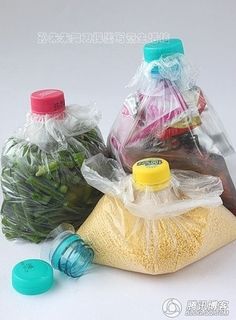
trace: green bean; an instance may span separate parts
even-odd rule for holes
[[[101,152],[105,153],[106,149],[100,134],[96,128],[83,134],[73,137],[68,137],[67,142],[67,149],[50,152],[42,151],[38,146],[18,138],[10,138],[5,144],[2,156],[2,175],[1,180],[4,197],[1,211],[3,232],[7,238],[11,239],[20,238],[37,243],[46,238],[49,232],[63,222],[72,223],[76,228],[80,226],[87,217],[100,198],[102,194],[88,185],[85,181],[80,171],[83,161],[88,157]]]

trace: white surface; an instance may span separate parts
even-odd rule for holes
[[[236,69],[235,56],[236,48],[235,33],[236,21],[235,17],[236,5],[235,0],[221,1],[214,0],[182,1],[161,0],[129,1],[81,1],[43,0],[39,1],[25,0],[20,1],[0,0],[0,90],[1,106],[0,145],[19,126],[23,124],[26,112],[29,106],[29,95],[33,90],[49,87],[64,89],[68,103],[86,103],[95,100],[103,113],[101,127],[105,137],[127,92],[124,87],[134,73],[141,59],[142,44],[64,44],[37,45],[37,32],[44,32],[166,32],[172,37],[181,37],[184,41],[187,56],[200,68],[199,84],[205,91],[221,117],[235,147],[235,122],[236,114],[235,97]],[[228,300],[230,304],[230,316],[226,319],[236,319],[236,299],[236,243],[231,244],[208,257],[172,275],[152,277],[102,267],[98,267],[92,272],[77,281],[61,277],[53,290],[41,296],[25,297],[18,294],[11,288],[10,275],[12,266],[20,260],[26,258],[39,257],[39,246],[9,242],[0,237],[0,319],[34,320],[65,319],[101,320],[120,319],[167,319],[160,310],[164,300],[171,297],[178,298],[185,308],[186,301],[191,299]],[[176,319],[188,319],[182,315]]]
[[[40,256],[40,246],[34,245],[17,244],[0,238],[1,265],[0,272],[0,319],[30,320],[53,319],[61,320],[66,319],[101,320],[110,319],[114,320],[145,319],[168,319],[162,313],[162,303],[169,298],[177,298],[185,309],[187,300],[229,300],[230,316],[226,319],[235,319],[236,311],[235,301],[236,297],[236,274],[235,270],[236,260],[236,246],[235,242],[194,264],[174,274],[158,276],[149,276],[98,266],[88,274],[77,280],[62,276],[57,274],[55,288],[40,296],[24,296],[19,294],[12,289],[10,280],[12,266],[21,260]],[[176,319],[189,319],[181,315]],[[209,317],[214,320],[217,317]]]

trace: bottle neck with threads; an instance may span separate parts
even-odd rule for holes
[[[52,240],[49,245],[47,244],[44,254],[51,264],[53,268],[58,270],[62,272],[71,277],[76,278],[81,276],[89,270],[92,264],[94,256],[94,252],[92,248],[87,244],[84,241],[78,234],[76,234],[73,226],[69,224],[64,223],[59,226],[50,233],[49,238]]]

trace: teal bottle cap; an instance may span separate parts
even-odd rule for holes
[[[29,295],[34,295],[43,293],[47,291],[52,287],[53,283],[53,270],[51,266],[45,261],[38,259],[29,259],[20,262],[13,267],[12,274],[12,285],[15,289],[17,291],[22,294]]]
[[[144,57],[145,61],[149,63],[149,62],[160,59],[161,57],[165,57],[178,53],[184,54],[184,50],[182,41],[179,39],[170,39],[166,40],[163,40],[151,42],[144,45]]]

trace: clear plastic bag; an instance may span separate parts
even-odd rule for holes
[[[105,154],[106,150],[102,137],[97,125],[100,116],[94,105],[85,107],[73,105],[67,107],[56,113],[32,113],[28,114],[24,128],[6,142],[2,154],[2,176],[1,181],[4,198],[1,211],[3,232],[8,239],[21,238],[35,242],[39,242],[47,237],[48,233],[63,222],[71,223],[75,228],[79,227],[87,217],[101,197],[101,193],[87,184],[82,175],[80,170],[83,160],[101,152]],[[48,90],[46,96],[61,94],[54,90]],[[44,97],[44,90],[39,98]],[[61,104],[55,103],[56,108]]]
[[[124,104],[112,128],[108,138],[108,145],[111,155],[120,162],[126,171],[130,171],[135,162],[142,158],[155,156],[167,159],[173,169],[189,170],[220,177],[224,187],[222,198],[225,206],[236,215],[236,165],[236,154],[228,139],[222,124],[200,88],[196,84],[196,72],[191,65],[187,62],[182,50],[178,47],[180,40],[172,39],[166,42],[156,42],[144,46],[144,53],[146,61],[142,63],[130,84],[134,91],[125,100]],[[149,57],[156,49],[160,55],[156,61],[154,56]]]
[[[173,272],[204,257],[215,250],[236,239],[236,219],[230,211],[223,206],[220,196],[223,191],[221,180],[216,177],[204,175],[191,171],[171,170],[171,181],[165,188],[156,190],[147,186],[139,190],[134,180],[134,175],[125,175],[123,169],[115,160],[106,158],[102,155],[96,155],[82,164],[82,173],[88,183],[106,193],[97,205],[91,214],[79,229],[78,233],[94,250],[96,263],[102,264],[132,271],[153,274],[157,274]],[[138,162],[148,162],[149,158]]]
[[[117,197],[122,201],[127,209],[137,216],[148,218],[154,218],[169,215],[176,215],[180,214],[184,211],[188,211],[197,207],[212,207],[221,205],[222,201],[220,197],[223,191],[223,187],[220,179],[216,177],[204,175],[191,171],[177,170],[172,170],[171,175],[172,177],[170,187],[158,192],[151,190],[147,187],[139,193],[134,187],[132,175],[127,175],[117,161],[104,157],[101,153],[84,161],[81,169],[82,173],[89,185],[92,186],[105,194]]]

